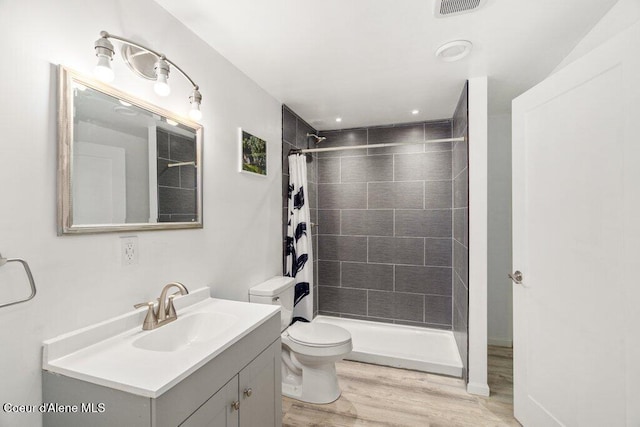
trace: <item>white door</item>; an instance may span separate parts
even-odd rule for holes
[[[73,172],[73,225],[102,224],[122,224],[126,222],[126,170],[125,149],[99,144],[84,142],[75,142],[74,147]]]
[[[516,418],[525,426],[640,426],[640,204],[640,27],[639,23],[544,81],[513,101],[513,269],[523,272],[522,284],[514,284],[514,409]]]

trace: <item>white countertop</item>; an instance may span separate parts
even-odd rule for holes
[[[156,398],[194,372],[279,312],[279,306],[209,298],[209,288],[201,288],[182,298],[176,298],[175,303],[178,314],[178,320],[151,331],[143,331],[141,327],[146,309],[141,309],[43,342],[43,369],[81,380],[146,397]],[[173,351],[157,351],[139,348],[137,344],[140,338],[162,330],[200,313],[221,313],[229,320],[221,331],[216,331],[217,324],[211,324],[206,340],[201,341],[195,340]]]

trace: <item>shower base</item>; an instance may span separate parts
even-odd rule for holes
[[[342,327],[351,333],[353,346],[353,350],[345,359],[375,364],[421,371],[458,377],[462,376],[462,363],[453,334],[451,331],[383,323],[319,315],[312,321],[322,323],[327,323]]]

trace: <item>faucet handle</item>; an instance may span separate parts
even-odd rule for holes
[[[140,308],[145,306],[149,307],[144,320],[142,330],[149,330],[154,329],[157,325],[158,321],[157,316],[154,310],[154,304],[153,300],[148,302],[141,303],[133,305],[135,309]]]
[[[177,317],[177,315],[174,304],[174,299],[177,295],[177,293],[168,296],[167,318],[168,319],[178,318]]]

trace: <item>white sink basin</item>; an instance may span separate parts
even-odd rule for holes
[[[168,324],[164,325],[133,341],[132,345],[137,348],[145,350],[167,352],[181,350],[190,345],[195,345],[207,342],[226,332],[229,329],[238,321],[238,317],[234,315],[220,312],[199,312],[180,316],[174,321]]]
[[[56,373],[142,396],[156,398],[231,346],[266,321],[278,315],[279,306],[209,298],[209,288],[202,288],[175,299],[175,305],[179,319],[150,331],[142,331],[142,325],[146,310],[138,310],[43,342],[43,369]]]

